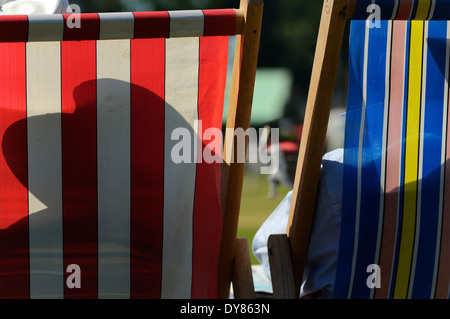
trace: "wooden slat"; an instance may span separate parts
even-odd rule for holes
[[[321,160],[323,154],[330,110],[338,66],[339,58],[346,21],[349,0],[325,0],[322,12],[321,20],[306,109],[303,131],[298,158],[287,232],[289,238],[296,288],[296,293],[298,297],[303,275],[303,270],[309,245],[310,234],[315,206],[315,202],[320,172]]]
[[[243,34],[244,30],[245,22],[245,18],[244,13],[242,10],[238,9],[234,9],[236,14],[236,34]]]
[[[290,255],[289,240],[286,234],[281,234],[279,235],[270,235],[268,241],[268,250],[271,278],[273,289],[273,295],[275,299],[296,299],[297,297],[295,290],[294,277],[292,266],[291,256]]]
[[[256,72],[262,21],[263,0],[241,0],[240,11],[245,18],[244,35],[237,35],[236,46],[231,89],[230,94],[230,101],[226,128],[233,131],[237,128],[249,129],[250,124],[251,110]],[[224,147],[222,177],[222,201],[223,229],[219,260],[218,279],[218,298],[228,298],[229,294],[235,250],[235,246],[244,173],[245,163],[239,163],[235,160],[231,160],[226,150],[228,144],[236,142],[232,135],[231,140],[226,137]]]
[[[240,238],[236,240],[236,248],[233,271],[233,281],[232,279],[233,286],[234,298],[239,299],[255,299],[256,297],[252,273],[250,255],[248,244],[248,240],[245,238]]]

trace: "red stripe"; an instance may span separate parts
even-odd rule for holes
[[[131,259],[131,298],[160,298],[161,286],[162,243],[164,188],[164,112],[165,104],[164,100],[165,80],[165,39],[160,39],[131,40],[131,43],[131,139]]]
[[[95,40],[99,39],[100,20],[97,13],[86,13],[84,14],[64,14],[64,40],[68,41],[85,40]]]
[[[229,35],[236,35],[236,12],[232,9],[220,9],[218,10],[203,10],[204,16],[204,36]]]
[[[169,13],[165,11],[159,12],[134,12],[135,20],[135,39],[146,38],[168,38],[170,31],[170,20]]]
[[[220,206],[220,194],[221,150],[219,146],[216,150],[216,161],[211,164],[206,163],[203,159],[197,166],[196,187],[195,192],[194,215],[193,260],[192,298],[217,298],[217,272],[219,248],[221,236],[221,224],[222,216]],[[212,128],[221,129],[228,57],[228,37],[210,37],[208,38],[200,38],[199,98],[198,107],[199,119],[202,124],[202,137],[207,129]],[[215,141],[203,139],[202,152],[211,152],[211,144]],[[221,141],[216,144],[221,146]]]
[[[2,151],[0,157],[0,298],[29,298],[28,211],[27,169],[26,91],[26,70],[25,43],[13,44],[0,44],[0,137],[2,145]]]
[[[413,5],[413,0],[400,0],[399,7],[396,19],[401,20],[406,20],[410,19],[410,17]]]
[[[97,187],[96,124],[96,46],[94,41],[84,41],[82,42],[62,42],[62,108],[63,178],[63,212],[64,246],[64,270],[71,264],[80,265],[82,284],[80,289],[69,289],[65,284],[65,298],[97,298]]]
[[[26,15],[13,15],[15,16],[2,15],[0,18],[0,42],[26,42],[28,39],[28,19]]]

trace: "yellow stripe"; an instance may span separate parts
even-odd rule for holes
[[[426,20],[428,16],[431,4],[431,0],[417,0],[419,1],[418,6],[416,13],[415,19],[418,20]]]
[[[406,136],[405,165],[404,208],[403,214],[402,229],[397,276],[394,294],[394,298],[399,298],[403,299],[407,297],[408,285],[410,275],[413,250],[415,226],[416,222],[417,184],[419,145],[420,121],[421,93],[423,41],[424,21],[411,21],[411,32],[410,53],[409,76],[408,101]]]

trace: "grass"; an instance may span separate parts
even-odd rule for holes
[[[289,191],[289,189],[283,186],[279,186],[277,189],[277,196],[271,199],[267,198],[268,192],[268,187],[267,176],[253,173],[246,173],[244,180],[238,231],[238,237],[243,237],[248,239],[249,246],[252,264],[260,264],[254,256],[251,249],[252,242],[255,234],[266,219],[274,210]]]

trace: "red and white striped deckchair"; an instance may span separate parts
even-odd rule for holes
[[[221,128],[228,58],[228,37],[237,35],[228,127],[249,127],[263,6],[262,1],[242,0],[240,9],[58,15],[0,16],[0,298],[205,298],[228,297],[231,278],[244,278],[236,269],[236,264],[250,273],[249,266],[235,260],[236,233],[244,163],[224,163],[222,172],[221,149],[207,137],[197,138],[208,128]],[[189,141],[216,157],[212,164],[197,158],[194,150],[187,161],[179,163],[172,157],[182,137],[174,133],[179,129],[189,135]],[[252,280],[235,284],[235,293],[250,285]]]
[[[281,296],[297,297],[300,286],[314,209],[315,194],[323,149],[324,136],[338,63],[335,52],[339,52],[346,20],[350,19],[349,82],[343,167],[341,233],[334,289],[334,298],[421,298],[448,298],[450,289],[449,234],[449,116],[450,24],[450,2],[439,0],[394,1],[346,0],[325,1],[313,73],[307,119],[305,124],[300,157],[288,231],[289,240],[282,236],[271,238],[276,242],[290,243],[290,253],[286,254],[292,262],[295,287],[286,288],[286,280],[280,277]]]

